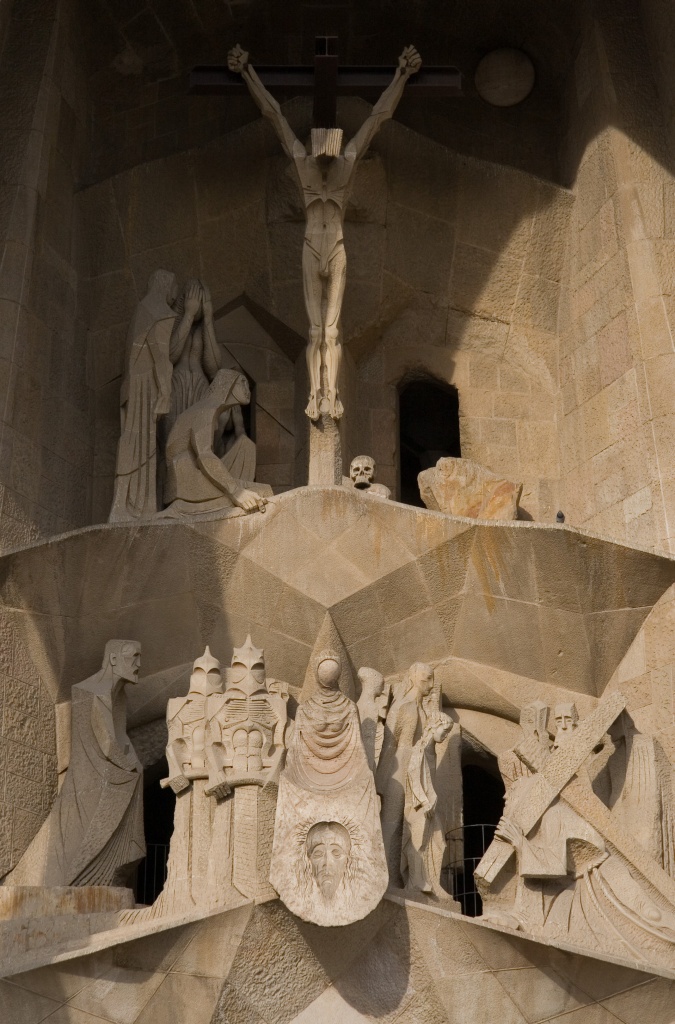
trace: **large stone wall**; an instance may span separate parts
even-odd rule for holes
[[[257,110],[248,96],[188,96],[187,71],[196,64],[223,63],[226,50],[239,40],[258,64],[312,65],[314,34],[337,33],[341,64],[393,66],[404,45],[414,41],[427,65],[455,65],[465,77],[464,97],[417,100],[405,97],[397,115],[400,122],[463,153],[525,169],[557,181],[558,159],[559,83],[574,47],[583,0],[568,0],[563,18],[556,8],[543,10],[538,0],[522,0],[518,5],[484,4],[479,19],[464,0],[447,0],[441,16],[407,0],[389,0],[385,6],[353,0],[331,6],[328,16],[321,0],[287,0],[282,4],[262,4],[249,0],[234,3],[194,2],[162,4],[144,1],[113,3],[102,0],[81,0],[79,18],[82,53],[92,98],[92,134],[87,163],[87,182],[99,181],[144,162],[200,146],[257,119]],[[473,70],[489,44],[506,36],[506,42],[526,38],[536,65],[538,86],[526,103],[510,109],[498,109],[482,102],[473,84]]]
[[[398,458],[397,385],[409,375],[424,372],[458,386],[462,454],[511,479],[525,482],[521,506],[538,520],[553,521],[557,510],[558,453],[556,437],[555,396],[557,389],[556,337],[561,271],[572,197],[568,192],[523,172],[459,156],[394,124],[387,132],[388,147],[384,155],[388,191],[382,245],[369,265],[379,272],[380,304],[350,341],[359,369],[358,431],[363,448],[377,458],[381,480],[395,490]]]
[[[675,370],[672,305],[674,240],[672,222],[672,166],[667,156],[662,115],[638,11],[626,4],[613,5],[595,20],[589,20],[569,85],[568,161],[570,175],[577,174],[560,324],[560,431],[563,506],[571,522],[635,544],[672,550],[675,516],[672,383]]]
[[[85,91],[72,31],[72,6],[63,0],[24,0],[13,5],[0,66],[0,121],[4,140],[0,165],[0,324],[0,446],[1,530],[4,549],[86,523],[90,521],[90,484],[92,455],[91,396],[86,384],[86,336],[76,308],[77,268],[72,235],[72,205],[86,125]]]

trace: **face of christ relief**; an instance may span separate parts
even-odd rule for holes
[[[323,896],[327,899],[333,899],[344,876],[351,849],[351,841],[348,831],[338,822],[319,822],[308,831],[306,842],[306,851],[314,878]]]

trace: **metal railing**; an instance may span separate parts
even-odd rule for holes
[[[152,904],[162,891],[167,875],[167,867],[170,845],[166,844],[146,844],[146,857],[139,864],[137,868],[135,891],[136,903],[147,905]]]
[[[475,917],[482,915],[482,900],[474,881],[474,871],[493,838],[496,824],[474,824],[460,827],[449,832],[446,837],[449,844],[462,842],[464,854],[462,866],[455,866],[451,873],[453,895],[456,900],[460,902],[464,915]]]

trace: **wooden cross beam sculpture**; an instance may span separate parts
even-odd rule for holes
[[[339,67],[336,37],[320,37],[317,41],[314,67],[261,67],[256,71],[249,63],[247,53],[238,46],[229,52],[227,68],[214,66],[195,67],[190,78],[191,91],[201,93],[236,94],[242,90],[242,79],[264,116],[271,121],[284,150],[295,167],[306,212],[306,227],[302,258],[304,293],[309,325],[309,337],[306,353],[310,392],[306,413],[313,422],[328,416],[333,422],[339,420],[344,410],[338,394],[338,378],[342,351],[339,322],[346,278],[346,256],[343,237],[344,213],[354,179],[355,167],[383,122],[392,117],[409,79],[415,96],[456,96],[461,94],[461,76],[457,69],[436,67],[420,71],[422,60],[413,46],[404,48],[392,77],[391,70],[378,67]],[[314,94],[314,108],[311,151],[297,138],[267,86],[287,95]],[[371,112],[352,139],[342,148],[342,130],[336,127],[337,96],[343,94],[370,95],[381,92]]]

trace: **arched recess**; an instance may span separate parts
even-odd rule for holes
[[[496,826],[503,813],[505,788],[499,769],[497,755],[467,730],[462,729],[461,758],[462,792],[462,825],[447,836],[451,849],[451,861],[454,865],[450,889],[461,905],[463,913],[469,916],[479,916],[482,912],[482,901],[476,887],[473,872],[493,839]]]
[[[138,866],[136,871],[135,894],[137,902],[148,905],[154,902],[162,890],[166,875],[170,840],[172,835],[175,804],[175,795],[170,787],[163,788],[159,781],[168,777],[168,765],[165,755],[154,764],[144,768],[144,829],[146,845],[146,857]]]
[[[456,387],[429,374],[418,374],[402,378],[398,386],[399,460],[399,499],[406,504],[424,507],[417,483],[418,473],[435,465],[441,457],[461,457],[459,421],[459,395]]]

